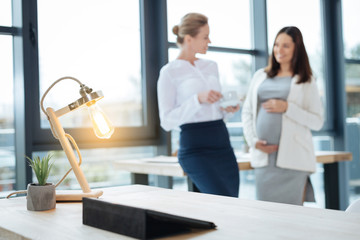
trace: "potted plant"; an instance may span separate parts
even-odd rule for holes
[[[49,162],[53,155],[48,155],[40,159],[40,156],[36,156],[32,159],[27,156],[28,161],[36,176],[38,183],[32,183],[28,184],[27,189],[27,209],[34,211],[42,211],[51,209],[55,208],[56,204],[56,198],[55,185],[52,183],[47,183],[47,180],[52,167],[54,162]]]

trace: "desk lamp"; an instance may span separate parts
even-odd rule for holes
[[[55,138],[59,140],[62,147],[70,163],[71,168],[59,182],[56,186],[58,186],[71,170],[72,169],[83,192],[82,193],[56,194],[56,201],[82,201],[82,197],[90,197],[97,198],[104,193],[101,191],[93,191],[91,190],[83,172],[80,166],[82,159],[79,149],[74,139],[68,134],[64,130],[58,118],[66,114],[85,106],[88,107],[95,134],[98,138],[110,138],[114,131],[114,129],[112,125],[105,115],[96,104],[97,101],[104,97],[101,91],[95,91],[81,83],[78,79],[71,77],[62,77],[54,82],[47,90],[44,94],[41,100],[41,108],[49,121],[52,133]],[[80,98],[64,107],[55,111],[53,108],[47,106],[46,111],[43,106],[44,99],[52,87],[61,81],[67,79],[74,80],[80,84],[80,92],[81,98]],[[77,152],[79,159],[78,163],[72,147],[71,143]]]

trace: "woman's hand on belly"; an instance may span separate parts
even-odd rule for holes
[[[256,142],[255,147],[256,149],[260,149],[259,150],[268,154],[270,154],[277,151],[278,149],[278,145],[267,145],[267,142],[263,140],[260,140]]]
[[[282,113],[286,112],[288,104],[287,105],[287,101],[282,100],[278,99],[270,99],[263,103],[262,102],[262,107],[268,112],[278,113]]]

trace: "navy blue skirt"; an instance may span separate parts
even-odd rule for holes
[[[180,146],[178,154],[179,162],[183,169],[191,180],[202,193],[206,193],[234,197],[238,197],[239,189],[239,171],[235,155],[231,146],[227,129],[223,120],[217,120],[215,121],[185,124],[181,126],[180,139]]]

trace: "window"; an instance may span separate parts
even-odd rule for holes
[[[1,0],[0,3],[0,26],[5,26],[9,27],[12,26],[12,20],[11,22],[12,15],[11,2],[13,1],[9,0]]]
[[[359,31],[357,31],[360,20],[360,15],[358,14],[360,7],[360,2],[356,0],[342,0],[343,20],[343,31],[344,41],[345,57],[348,59],[356,59],[360,60],[360,35]]]
[[[103,1],[87,0],[71,1],[55,0],[51,1],[39,0],[38,5],[39,58],[40,96],[57,79],[64,76],[70,76],[74,77],[95,90],[102,90],[105,97],[99,104],[112,120],[114,125],[118,127],[131,126],[144,126],[141,72],[139,5],[139,1],[123,1],[109,0]],[[53,90],[46,99],[46,103],[55,109],[63,107],[79,98],[77,82],[66,81],[57,85],[57,90]],[[80,111],[75,112],[63,117],[63,127],[70,128],[87,127],[91,126],[88,116]],[[49,123],[41,111],[41,127],[49,128]]]
[[[152,92],[147,89],[147,69],[143,66],[146,53],[142,43],[144,27],[140,22],[140,12],[143,1],[91,0],[81,0],[75,1],[65,0],[37,0],[37,18],[30,19],[30,24],[36,27],[38,40],[30,46],[39,50],[31,56],[34,63],[29,64],[39,71],[32,76],[34,91],[34,111],[44,93],[53,82],[61,77],[68,76],[74,77],[95,90],[101,90],[105,97],[98,103],[116,128],[112,137],[108,140],[99,140],[94,135],[86,108],[77,110],[68,114],[61,116],[60,120],[66,132],[72,135],[78,144],[83,158],[82,169],[91,187],[101,187],[126,184],[130,182],[129,174],[116,168],[116,160],[155,156],[156,149],[153,145],[157,138],[156,119],[152,116],[149,105],[153,102]],[[57,151],[61,145],[51,134],[49,123],[39,108],[39,113],[33,116],[33,155],[45,156],[48,149],[54,154],[55,166],[55,172],[49,181],[58,182],[70,166],[66,157],[62,151]],[[57,110],[80,98],[79,91],[79,86],[75,81],[66,80],[58,83],[45,98],[44,107],[51,107]],[[66,189],[75,189],[79,186],[74,175],[70,174],[59,188]],[[136,147],[123,147],[131,145]]]
[[[39,93],[32,93],[35,102],[39,102],[46,89],[56,80],[65,76],[73,76],[96,91],[101,90],[105,97],[98,103],[116,128],[112,137],[105,141],[99,141],[93,133],[86,107],[62,116],[60,120],[67,133],[73,135],[78,144],[85,143],[90,147],[110,146],[115,147],[131,144],[141,140],[143,144],[153,144],[158,134],[155,126],[157,119],[152,116],[150,109],[154,101],[153,93],[146,88],[147,80],[147,71],[142,64],[145,50],[141,48],[142,44],[140,18],[140,1],[125,1],[109,0],[103,1],[93,0],[89,1],[85,0],[73,1],[54,0],[50,1],[37,0],[37,23],[32,25],[37,27],[38,41],[34,41],[33,46],[38,47],[38,52],[33,53],[31,67],[39,70],[32,77],[35,82],[39,80]],[[65,80],[56,85],[45,98],[44,107],[51,107],[56,110],[65,106],[76,100],[81,96],[78,94],[79,86],[75,81]],[[59,144],[52,138],[48,122],[38,106],[34,103],[34,111],[38,109],[38,114],[33,115],[33,134],[35,149],[40,150],[47,144]],[[34,87],[35,92],[38,87]]]
[[[13,190],[15,182],[15,141],[14,110],[13,77],[13,57],[12,48],[13,50],[12,41],[13,37],[0,34],[0,78],[2,95],[0,99],[0,192]]]
[[[346,63],[345,68],[346,83],[347,103],[347,117],[350,118],[359,118],[360,116],[360,64],[352,63]]]
[[[176,42],[176,37],[172,32],[173,26],[177,25],[185,14],[192,12],[196,12],[201,13],[207,16],[209,20],[210,32],[210,38],[212,42],[211,46],[215,46],[231,48],[235,48],[250,49],[251,47],[250,10],[250,1],[226,0],[221,1],[215,0],[199,0],[195,1],[189,0],[173,0],[167,1],[168,11],[168,38],[169,42]]]
[[[356,0],[342,0],[343,32],[344,47],[345,63],[345,77],[347,104],[347,125],[346,123],[347,131],[347,148],[353,153],[353,159],[349,164],[349,186],[350,192],[349,197],[350,203],[354,201],[360,197],[360,152],[359,148],[360,130],[360,123],[359,119],[360,115],[360,35],[358,29],[358,24],[360,20],[360,16],[358,15],[358,11],[360,8],[360,2]]]
[[[360,115],[360,34],[356,30],[358,27],[358,22],[360,21],[360,17],[357,13],[357,11],[360,7],[360,2],[353,0],[344,0],[342,4],[343,14],[343,24],[344,46],[344,53],[346,60],[345,71],[346,81],[347,103],[347,117],[354,118],[358,118]]]

